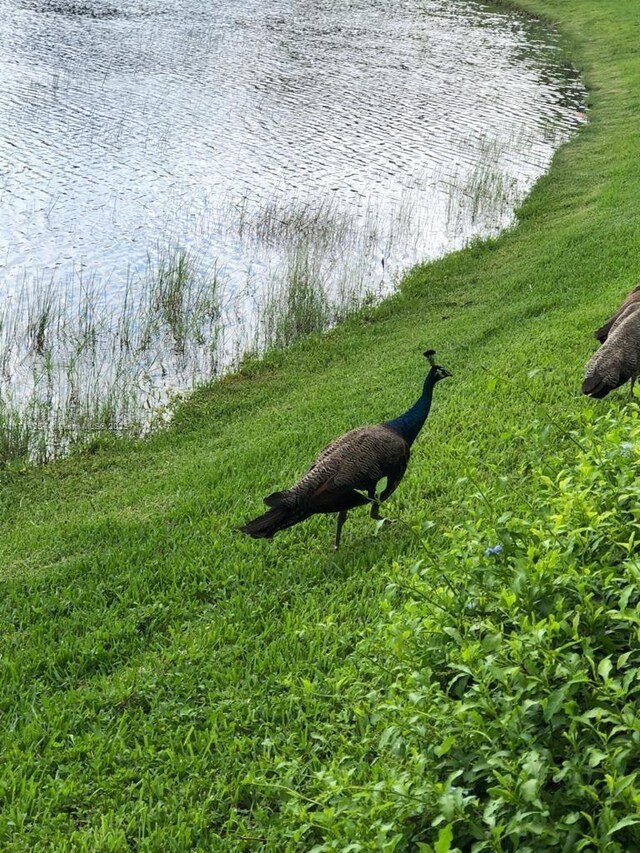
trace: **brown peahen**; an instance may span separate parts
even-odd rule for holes
[[[410,448],[425,423],[430,410],[434,388],[437,382],[452,374],[434,362],[435,351],[430,350],[424,353],[431,365],[421,395],[414,405],[399,417],[383,423],[354,429],[336,439],[324,448],[304,476],[289,489],[272,493],[263,500],[270,508],[267,512],[243,526],[241,531],[255,538],[271,538],[279,531],[290,527],[317,513],[338,513],[334,548],[338,550],[343,525],[350,509],[371,502],[371,518],[380,519],[379,505],[395,491],[405,473],[410,456]],[[377,485],[385,477],[387,483],[378,498],[376,493]]]
[[[634,382],[640,373],[640,302],[630,302],[621,308],[610,328],[603,344],[594,354],[586,366],[582,392],[594,398],[603,398],[613,390],[623,385],[630,380],[630,392],[633,397]]]

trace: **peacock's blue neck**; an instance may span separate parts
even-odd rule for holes
[[[399,434],[411,445],[416,438],[423,426],[429,413],[431,405],[434,385],[435,384],[432,372],[430,372],[425,381],[422,394],[413,406],[400,416],[383,424],[385,426],[392,429]]]

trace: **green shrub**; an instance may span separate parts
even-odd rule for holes
[[[362,652],[393,673],[391,688],[371,689],[363,699],[366,677],[348,688],[353,725],[361,728],[360,753],[340,756],[317,779],[311,802],[292,798],[288,804],[300,826],[295,836],[306,850],[449,851],[640,851],[640,561],[636,547],[640,532],[640,420],[634,407],[595,419],[588,411],[571,435],[557,436],[548,428],[533,428],[519,437],[531,447],[527,475],[536,482],[533,501],[497,477],[497,485],[465,497],[467,522],[446,534],[439,554],[426,549],[423,562],[395,565],[385,624]],[[391,649],[390,658],[380,659],[380,648]],[[470,480],[460,491],[475,491]]]

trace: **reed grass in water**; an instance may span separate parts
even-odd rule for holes
[[[0,309],[0,465],[17,458],[41,463],[88,442],[103,431],[140,434],[169,419],[173,398],[235,366],[243,357],[285,347],[307,334],[322,332],[390,292],[402,271],[422,257],[437,232],[446,248],[459,248],[471,238],[493,234],[510,222],[524,189],[504,173],[501,147],[482,139],[469,141],[480,151],[475,168],[462,168],[446,185],[442,175],[420,183],[394,206],[384,210],[366,206],[345,212],[332,195],[321,199],[249,199],[223,202],[218,217],[224,230],[237,236],[243,252],[261,271],[256,286],[234,291],[215,266],[206,265],[201,257],[185,249],[157,249],[142,276],[127,279],[119,299],[109,301],[105,286],[81,276],[61,286],[52,279],[29,282]]]
[[[129,278],[117,306],[109,302],[105,288],[93,279],[78,278],[61,287],[52,279],[25,283],[21,291],[5,304],[0,315],[0,465],[19,459],[40,464],[90,442],[103,432],[141,435],[170,419],[172,402],[197,384],[211,380],[248,353],[258,355],[269,349],[286,347],[303,335],[327,329],[363,304],[362,276],[331,290],[331,263],[316,244],[301,242],[286,248],[282,267],[253,301],[250,317],[243,316],[238,304],[240,297],[224,300],[220,277],[215,267],[204,270],[201,259],[183,250],[163,252],[149,261],[145,275],[137,279]]]
[[[17,458],[43,463],[104,431],[142,433],[166,416],[166,408],[177,391],[191,386],[195,377],[206,379],[216,375],[220,365],[218,353],[221,337],[221,312],[216,269],[205,272],[186,251],[173,252],[162,252],[148,262],[146,273],[138,280],[128,279],[121,302],[116,307],[109,303],[103,285],[80,277],[61,288],[53,280],[26,282],[20,292],[4,304],[0,317],[0,464]]]

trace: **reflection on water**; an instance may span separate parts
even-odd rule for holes
[[[478,7],[434,0],[352,0],[344,5],[325,0],[215,0],[0,0],[2,38],[0,110],[1,193],[0,246],[5,282],[42,269],[68,271],[82,264],[91,272],[121,280],[129,268],[139,267],[159,239],[169,238],[207,254],[233,279],[251,268],[252,260],[229,229],[219,201],[247,198],[255,205],[280,197],[319,201],[330,195],[341,209],[379,208],[382,217],[409,204],[429,227],[414,251],[400,246],[397,264],[440,253],[458,236],[446,228],[447,185],[474,170],[488,145],[497,144],[499,170],[525,190],[547,165],[555,147],[574,128],[581,95],[574,79],[567,77],[545,32],[520,18],[481,11]]]
[[[582,120],[583,93],[575,74],[564,66],[552,35],[531,20],[447,0],[207,0],[0,0],[0,78],[0,290],[9,298],[28,280],[98,278],[115,310],[157,246],[177,246],[216,272],[217,285],[233,303],[235,322],[245,326],[264,319],[266,293],[291,274],[292,251],[298,264],[301,242],[314,257],[305,259],[330,293],[344,292],[356,280],[358,289],[384,292],[407,265],[463,245],[474,234],[489,234],[510,223],[514,208],[548,164],[554,151]],[[317,246],[318,231],[334,235]]]

